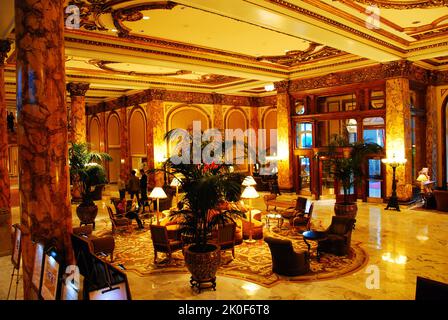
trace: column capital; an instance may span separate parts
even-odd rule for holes
[[[224,97],[222,94],[219,94],[215,92],[211,93],[211,94],[213,102],[213,104],[217,105],[221,105],[223,103]]]
[[[66,85],[67,92],[68,91],[69,92],[71,97],[76,96],[85,96],[86,93],[90,86],[90,83],[80,82],[71,82]]]
[[[7,55],[11,48],[11,40],[7,40],[0,40],[0,66],[3,66],[6,58],[7,58]]]
[[[275,88],[277,91],[277,93],[287,93],[289,88],[289,84],[290,84],[289,80],[285,80],[283,81],[275,82],[274,84]]]

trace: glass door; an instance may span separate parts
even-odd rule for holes
[[[367,188],[368,188],[367,192],[368,200],[378,201],[378,199],[382,199],[382,185],[383,181],[382,177],[381,162],[379,159],[368,159],[368,183]]]
[[[335,185],[334,178],[331,176],[330,171],[330,164],[329,160],[322,160],[321,165],[322,163],[321,169],[322,167],[321,174],[321,195],[324,196],[330,197],[335,195]]]
[[[309,193],[311,190],[310,159],[309,157],[303,156],[299,156],[299,168],[300,172],[299,177],[299,191],[302,192]]]

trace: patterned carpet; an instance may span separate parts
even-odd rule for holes
[[[218,275],[231,277],[249,281],[267,287],[275,285],[281,281],[300,282],[324,280],[332,279],[353,273],[365,266],[368,261],[368,254],[361,248],[359,243],[352,242],[351,253],[347,256],[339,257],[329,254],[322,254],[319,264],[315,257],[316,245],[311,241],[311,272],[305,275],[290,277],[280,276],[272,272],[272,262],[269,247],[263,240],[259,240],[254,244],[248,244],[244,243],[235,247],[235,259],[232,259],[231,251],[222,252],[222,265],[218,271]],[[155,265],[153,261],[154,253],[149,230],[136,231],[132,233],[117,234],[115,238],[116,244],[114,265],[123,264],[127,270],[142,276],[172,273],[189,273],[184,264],[183,256],[181,251],[174,253],[172,263]],[[306,246],[301,235],[286,228],[281,229],[273,226],[270,230],[264,229],[264,236],[268,235],[292,240],[294,248],[298,250],[307,250]],[[161,252],[158,256],[160,262],[166,256]]]

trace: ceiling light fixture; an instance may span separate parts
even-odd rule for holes
[[[275,89],[274,84],[269,84],[264,86],[265,91],[273,91]]]
[[[149,16],[145,16],[144,15],[143,20],[148,20],[151,18]]]
[[[111,32],[117,32],[119,30],[115,29],[111,29]]]

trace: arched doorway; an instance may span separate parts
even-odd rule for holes
[[[144,167],[147,160],[146,132],[146,117],[144,111],[138,107],[133,110],[130,117],[129,126],[130,153],[132,160],[132,168],[138,172],[138,170]]]
[[[100,150],[100,126],[98,118],[95,117],[91,119],[91,120],[89,128],[89,135],[90,147],[92,151],[96,151],[99,152]]]
[[[113,160],[108,163],[108,173],[109,181],[113,183],[113,182],[117,182],[119,176],[120,170],[120,159],[121,155],[120,144],[120,124],[118,115],[116,113],[112,113],[108,120],[108,152],[111,156]]]

